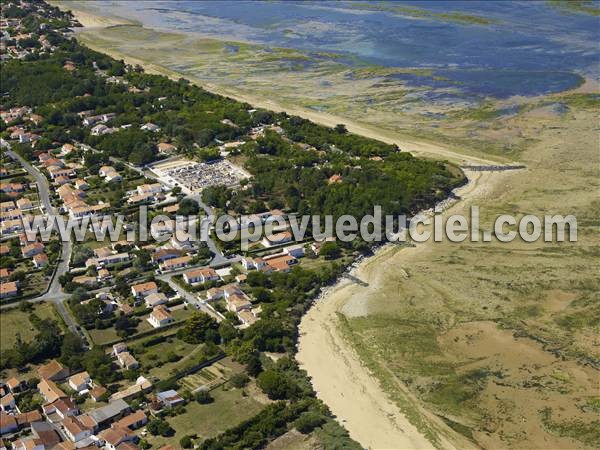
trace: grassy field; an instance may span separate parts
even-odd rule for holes
[[[312,435],[304,435],[294,429],[288,432],[271,442],[266,448],[268,450],[302,450],[314,448],[322,448],[319,441]]]
[[[87,330],[90,336],[95,345],[102,345],[105,343],[107,343],[119,338],[114,327],[103,329],[95,329]]]
[[[393,140],[435,141],[460,154],[526,163],[527,171],[508,173],[501,183],[478,200],[484,230],[497,214],[576,214],[579,227],[577,243],[554,244],[514,242],[510,244],[438,243],[418,252],[400,251],[379,267],[375,279],[361,294],[360,302],[348,301],[343,322],[346,336],[392,398],[402,404],[405,386],[432,413],[442,418],[449,427],[485,448],[592,448],[600,446],[596,410],[588,405],[598,404],[598,335],[600,331],[599,297],[600,247],[598,210],[600,181],[597,123],[598,99],[584,94],[555,95],[542,98],[514,98],[475,105],[451,104],[446,108],[416,99],[402,83],[388,80],[395,70],[368,66],[349,69],[329,56],[314,60],[301,53],[284,49],[263,50],[259,46],[188,37],[131,26],[86,30],[78,36],[93,48],[148,65],[149,69],[167,75],[183,75],[215,91],[224,92],[263,107],[284,108],[289,112],[306,116],[306,111],[322,111]],[[419,69],[398,69],[415,75],[428,76]],[[236,52],[226,51],[233,44]]]
[[[301,267],[307,270],[314,270],[318,271],[321,268],[328,266],[332,262],[327,260],[322,257],[315,258],[305,257],[301,259],[300,258],[299,263]],[[341,264],[346,264],[353,258],[350,256],[341,256],[337,261]]]
[[[578,222],[578,241],[574,243],[526,243],[520,240],[510,243],[436,243],[417,251],[400,251],[377,265],[379,273],[373,275],[372,285],[343,309],[347,316],[342,322],[346,336],[384,387],[399,404],[405,398],[399,385],[406,385],[430,411],[443,418],[447,425],[485,448],[534,448],[542,441],[547,448],[593,448],[600,445],[600,423],[593,409],[586,406],[598,398],[600,313],[599,304],[600,241],[597,192],[600,187],[600,160],[592,110],[571,109],[565,117],[550,115],[541,108],[528,111],[508,122],[525,136],[536,136],[536,141],[521,155],[528,171],[508,174],[501,184],[476,202],[480,206],[482,229],[491,229],[492,219],[501,214],[575,214]],[[367,315],[353,305],[368,303]]]
[[[16,340],[17,333],[20,333],[22,339],[26,342],[31,341],[38,332],[28,319],[30,312],[23,312],[16,308],[2,311],[0,315],[0,349],[5,350],[12,348]],[[61,323],[59,316],[57,314],[53,304],[44,302],[35,304],[33,312],[42,319],[52,319]]]
[[[103,329],[94,329],[88,330],[93,342],[97,345],[103,345],[106,343],[111,342],[119,338],[114,327],[111,327]],[[140,320],[136,328],[136,333],[140,333],[154,329],[147,320],[148,316],[139,317]],[[183,323],[189,314],[189,311],[181,308],[172,311],[172,317],[177,321]],[[167,332],[168,334],[172,334],[172,327]]]
[[[164,379],[171,375],[179,367],[183,366],[189,358],[192,358],[202,349],[203,345],[188,344],[174,337],[173,337],[162,343],[152,346],[143,348],[146,351],[140,352],[143,349],[139,346],[132,347],[141,365],[150,375],[159,379]],[[181,359],[171,362],[168,361],[171,355],[176,355]]]
[[[186,413],[167,419],[172,428],[176,431],[175,435],[169,438],[151,436],[147,436],[148,442],[152,444],[154,449],[170,443],[179,449],[179,440],[186,435],[196,435],[201,439],[212,437],[241,422],[253,416],[261,410],[262,405],[250,397],[245,397],[240,389],[225,390],[219,388],[210,392],[215,401],[210,404],[202,405],[192,401],[186,405]]]
[[[212,390],[217,387],[228,381],[232,372],[231,368],[218,362],[193,374],[187,376],[180,380],[180,385],[193,392],[201,388],[209,390]]]

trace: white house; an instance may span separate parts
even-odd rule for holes
[[[160,306],[155,307],[152,312],[147,319],[150,324],[155,328],[159,328],[167,325],[175,321],[169,312],[163,305],[158,305]]]
[[[91,384],[91,379],[87,371],[84,371],[71,376],[69,379],[68,383],[71,388],[81,394],[83,391],[87,391]]]
[[[114,356],[118,355],[119,353],[126,352],[128,348],[126,344],[124,342],[120,342],[113,345],[113,349],[111,354]]]
[[[4,412],[12,411],[16,411],[16,406],[15,399],[12,393],[10,393],[0,398],[0,410]]]
[[[105,176],[105,181],[108,182],[114,181],[118,182],[122,181],[123,178],[122,177],[119,173],[115,171],[116,172],[111,172]]]
[[[79,408],[75,405],[71,399],[66,397],[62,397],[49,404],[43,405],[42,409],[47,418],[55,414],[61,419],[59,420],[64,420],[66,417],[79,415],[80,411]]]
[[[99,124],[94,126],[91,130],[91,135],[98,136],[111,133],[112,129],[103,124]]]
[[[305,256],[305,252],[304,245],[300,244],[296,245],[295,245],[284,248],[283,251],[284,254],[298,258]]]
[[[293,237],[292,233],[288,231],[284,231],[286,232],[277,233],[270,236],[266,237],[261,240],[261,244],[265,247],[270,247],[288,242],[292,241]]]
[[[106,177],[109,173],[114,172],[116,172],[116,168],[115,170],[114,167],[110,166],[101,166],[98,173],[100,177]]]
[[[163,293],[157,292],[159,293],[154,293],[149,295],[145,297],[145,303],[147,307],[152,308],[167,303],[168,299],[166,295]]]
[[[151,123],[147,123],[140,127],[141,130],[148,131],[156,132],[160,131],[160,127],[158,125]]]
[[[159,265],[160,270],[164,272],[179,269],[185,267],[189,264],[192,259],[192,256],[183,256],[167,260],[160,264]]]
[[[70,441],[74,442],[78,442],[84,439],[89,438],[92,434],[92,429],[84,424],[76,417],[66,417],[62,422],[63,431]]]
[[[177,230],[171,238],[170,244],[176,249],[187,251],[191,250],[193,247],[193,240],[189,233],[185,232],[181,230]]]
[[[147,296],[158,292],[158,285],[153,281],[137,284],[131,287],[132,294],[138,298]]]
[[[145,184],[141,185],[136,188],[139,195],[155,194],[163,192],[162,191],[162,187],[160,183],[155,183],[151,184]]]
[[[119,445],[127,442],[134,442],[137,440],[137,436],[132,432],[128,429],[122,427],[114,426],[104,430],[98,434],[98,438],[105,443],[104,448],[108,450],[115,450],[118,448],[120,448]]]
[[[243,310],[249,310],[252,308],[252,304],[248,298],[243,294],[235,294],[226,298],[227,308],[230,311],[238,313]]]
[[[173,407],[185,401],[175,390],[169,390],[167,391],[160,392],[156,394],[156,396],[158,401],[168,408]]]
[[[261,270],[262,268],[266,266],[266,263],[263,259],[259,257],[255,258],[247,257],[243,257],[241,261],[241,263],[245,270],[255,270],[253,269]]]
[[[127,351],[122,351],[116,355],[119,365],[123,368],[127,370],[138,368],[139,364],[137,360]]]
[[[183,276],[184,279],[187,284],[204,283],[210,281],[215,281],[219,280],[219,276],[215,270],[211,268],[201,268],[199,269],[195,269],[184,273]]]
[[[245,309],[238,312],[237,311],[237,316],[240,321],[241,321],[243,325],[249,326],[253,324],[257,321],[257,317],[256,316],[253,312],[246,309]]]
[[[223,289],[219,288],[210,288],[206,293],[206,299],[207,301],[216,300],[221,298],[225,295]]]

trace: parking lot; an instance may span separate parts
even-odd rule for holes
[[[250,177],[250,174],[241,168],[224,159],[209,163],[203,163],[182,159],[177,159],[154,165],[150,169],[162,182],[171,187],[180,186],[183,192],[189,195],[201,192],[206,187],[218,185],[234,186],[238,185],[241,179]]]

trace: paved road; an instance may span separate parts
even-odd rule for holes
[[[57,310],[71,331],[77,334],[82,334],[77,328],[77,323],[64,304],[65,300],[69,298],[69,294],[63,292],[58,278],[68,271],[72,248],[71,240],[62,244],[61,256],[48,290],[45,294],[29,300],[29,302],[52,301],[56,306]],[[59,214],[52,205],[50,195],[51,189],[47,179],[43,174],[20,156],[11,150],[8,142],[2,141],[2,146],[7,148],[7,155],[19,162],[36,181],[41,202],[44,206],[47,214],[51,216]],[[167,282],[177,293],[191,304],[210,315],[220,322],[223,318],[194,295],[187,292],[172,280],[173,276],[180,274],[190,269],[190,267],[158,276],[157,278]],[[237,255],[231,258],[226,258],[218,248],[213,240],[209,237],[207,243],[208,247],[214,255],[208,267],[217,267],[237,262],[241,259]],[[204,210],[208,218],[214,223],[215,217],[213,209],[202,202],[199,194],[191,196]],[[111,162],[119,162],[147,177],[149,175],[142,170],[116,158],[111,158]],[[13,304],[1,305],[0,309],[13,306]],[[96,151],[88,146],[83,146],[88,150]],[[155,177],[150,175],[151,179]]]
[[[200,310],[211,316],[217,320],[217,322],[221,322],[224,318],[222,317],[209,307],[198,299],[196,295],[189,293],[176,283],[174,282],[172,278],[177,273],[170,273],[157,276],[156,278],[168,283],[170,287],[178,293],[180,297],[184,298],[187,302],[195,307]]]
[[[229,261],[227,257],[225,257],[209,234],[206,241],[209,250],[215,255],[211,261],[211,265],[221,265],[226,263]],[[189,197],[197,201],[199,205],[205,212],[206,216],[210,221],[210,223],[214,225],[216,218],[214,211],[211,207],[207,205],[202,202],[200,194],[189,195]]]
[[[230,258],[222,257],[222,260],[215,261],[215,257],[208,265],[188,267],[156,276],[157,279],[167,282],[171,287],[175,291],[190,304],[194,306],[198,309],[212,316],[219,322],[223,321],[223,317],[217,313],[203,302],[198,299],[197,295],[189,293],[171,279],[175,276],[183,274],[185,272],[193,269],[209,267],[214,268],[218,268],[226,265],[230,265],[240,261],[241,257],[237,255]]]
[[[118,163],[122,164],[141,175],[159,182],[161,181],[159,177],[154,174],[149,170],[145,170],[121,159],[114,157],[109,157],[109,160],[113,163]],[[207,237],[207,245],[209,249],[214,255],[213,259],[211,260],[211,264],[222,265],[228,262],[228,260],[219,249],[209,234]],[[206,215],[210,220],[213,225],[216,219],[216,217],[212,208],[202,202],[200,193],[187,196],[197,201],[200,207],[204,210]],[[82,149],[98,153],[99,151],[88,145],[84,144],[80,144]]]
[[[57,310],[69,328],[74,333],[78,333],[77,324],[63,303],[70,295],[63,292],[62,288],[59,282],[59,277],[69,271],[69,265],[72,249],[72,245],[70,240],[62,242],[61,252],[58,263],[55,269],[51,283],[46,293],[28,301],[30,302],[51,301],[55,303]],[[35,179],[38,189],[38,194],[41,202],[45,209],[46,213],[51,217],[58,216],[58,213],[52,205],[50,196],[51,188],[47,179],[43,174],[18,154],[12,151],[9,144],[4,141],[3,146],[7,148],[6,153],[12,159],[19,162],[26,171]]]

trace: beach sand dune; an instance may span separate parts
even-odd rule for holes
[[[299,350],[297,359],[310,376],[318,397],[325,402],[354,439],[366,448],[377,449],[430,449],[435,447],[406,417],[395,402],[391,400],[360,360],[350,343],[346,341],[339,327],[340,313],[346,304],[361,303],[362,287],[344,279],[320,298],[303,319],[300,328]],[[281,106],[274,101],[200,82],[191,78],[207,90],[243,101],[256,106],[300,116],[324,125],[331,126],[341,123],[351,132],[398,145],[404,151],[408,151],[416,155],[447,160],[461,164],[495,164],[495,161],[467,156],[434,143],[411,140],[400,140],[398,136],[348,119],[299,107]],[[414,408],[430,422],[437,435],[439,445],[446,449],[458,448],[462,449],[471,448],[473,444],[450,430],[441,420],[418,405],[406,389],[407,401],[414,402]],[[386,264],[395,252],[392,247],[385,247],[375,256],[362,262],[356,272],[357,276],[370,284],[369,289],[376,288],[378,268],[380,264]],[[162,66],[104,48],[86,40],[86,45],[132,64],[140,64],[150,73],[157,73],[177,79],[182,75]],[[486,191],[490,184],[503,175],[496,173],[471,173],[469,183],[459,192],[463,199],[474,198]],[[100,17],[88,12],[73,10],[75,15],[85,27],[100,28],[122,24],[119,19]],[[400,253],[407,256],[416,251],[426,251],[427,243],[414,248],[404,249]],[[453,206],[456,211],[463,207],[464,200]],[[60,6],[65,6],[58,2],[53,2]]]
[[[431,242],[400,250],[390,245],[381,249],[372,257],[363,260],[352,274],[369,285],[365,287],[344,279],[324,293],[304,317],[300,326],[300,339],[297,360],[310,376],[318,397],[325,402],[354,439],[366,447],[374,449],[424,449],[433,447],[432,443],[412,424],[401,410],[387,395],[378,382],[361,362],[351,344],[345,340],[340,324],[344,314],[354,309],[363,309],[369,293],[377,291],[381,282],[382,267],[391,264],[398,267],[415,253],[427,251]],[[501,180],[505,174],[486,172],[469,172],[469,183],[456,191],[462,200],[451,206],[448,212],[459,213],[473,200],[486,195],[494,184]],[[417,413],[424,417],[437,436],[443,449],[458,448],[462,449],[475,448],[473,444],[452,431],[437,417],[418,405],[418,401],[401,385],[406,400]]]

